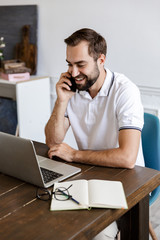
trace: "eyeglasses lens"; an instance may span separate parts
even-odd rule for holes
[[[68,200],[70,196],[68,190],[65,188],[57,188],[59,189],[55,189],[55,191],[54,195],[57,200],[62,201]]]
[[[41,199],[42,200],[46,201],[50,199],[50,193],[47,189],[39,188],[37,191],[37,198]]]

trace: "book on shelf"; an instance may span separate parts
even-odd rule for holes
[[[89,208],[105,208],[122,209],[126,209],[128,208],[126,199],[122,183],[119,181],[95,180],[97,179],[87,180],[81,179],[83,180],[78,180],[56,183],[55,182],[54,187],[51,202],[50,209],[51,211],[66,210],[91,209]],[[56,195],[59,194],[59,189],[60,193],[64,194],[63,198],[63,202],[62,199],[59,200],[60,195]],[[60,191],[68,188],[69,186],[68,193],[66,192],[68,191]],[[71,196],[67,200],[67,195]],[[64,193],[67,193],[66,197]]]
[[[16,68],[10,68],[2,71],[6,74],[20,73],[24,73],[27,72],[31,73],[31,69],[26,67],[18,67]]]
[[[25,67],[25,62],[22,61],[17,59],[14,59],[10,60],[3,60],[2,63],[2,68],[6,70],[14,68]]]
[[[30,74],[29,72],[21,73],[5,74],[7,73],[0,72],[0,76],[2,79],[7,80],[11,82],[16,82],[28,80],[30,79]]]
[[[31,69],[27,67],[26,68],[26,63],[20,60],[16,59],[11,59],[13,60],[3,60],[1,66],[2,64],[1,68],[2,66],[1,72],[3,72],[5,74],[23,73],[29,72],[30,73],[31,73]]]

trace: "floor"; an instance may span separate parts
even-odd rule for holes
[[[154,229],[155,232],[158,239],[159,240],[160,240],[160,195],[159,197],[150,207],[150,220]],[[149,240],[153,239],[150,236]]]

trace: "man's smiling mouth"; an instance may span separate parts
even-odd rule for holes
[[[75,77],[75,81],[77,82],[81,82],[81,81],[85,80],[85,76],[81,76],[83,77]]]

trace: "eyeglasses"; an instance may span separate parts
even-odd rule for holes
[[[68,189],[73,185],[71,184],[68,188],[60,187],[61,188],[56,188],[54,192],[44,188],[38,188],[36,194],[37,199],[39,199],[45,201],[51,200],[52,194],[54,194],[54,198],[59,201],[65,201],[70,199],[73,200],[72,195],[70,195]]]
[[[51,200],[52,193],[53,192],[45,188],[37,188],[36,194],[36,198],[41,200],[46,201]]]
[[[55,199],[59,201],[65,201],[71,199],[72,199],[72,195],[70,195],[68,189],[73,185],[71,184],[68,188],[60,187],[61,188],[57,188],[56,187],[55,192],[53,192]]]

